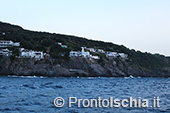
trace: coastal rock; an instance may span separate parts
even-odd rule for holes
[[[55,64],[46,63],[43,61],[37,61],[33,59],[21,59],[11,60],[8,58],[4,58],[6,59],[0,59],[0,75],[11,75],[26,76],[30,76],[34,75],[38,76],[61,77],[78,77],[76,76],[85,77],[127,77],[131,75],[135,77],[135,76],[138,77],[168,77],[170,76],[170,72],[169,70],[165,68],[164,70],[154,70],[144,69],[138,66],[130,65],[127,62],[125,65],[116,63],[112,64],[109,64],[107,63],[103,65],[101,65],[96,62],[90,62],[83,59],[72,59],[68,62],[63,62],[60,64]]]

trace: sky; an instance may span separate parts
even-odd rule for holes
[[[163,54],[163,55],[170,56],[170,0],[0,0],[0,21],[18,25],[26,29],[37,31],[44,31],[54,33],[66,34],[71,35],[88,38],[89,39],[99,40],[109,42],[120,45],[123,45],[131,49],[139,50],[143,52],[147,52]]]

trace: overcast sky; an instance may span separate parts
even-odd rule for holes
[[[110,42],[121,45],[122,44],[131,49],[139,50],[144,52],[159,53],[170,57],[170,0],[0,0],[0,21],[6,22],[19,25],[26,29],[40,31],[45,31],[78,36],[85,37],[89,39],[100,40]]]

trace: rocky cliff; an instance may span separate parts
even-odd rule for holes
[[[40,76],[49,76],[62,77],[60,76],[67,77],[77,77],[75,76],[85,77],[127,77],[131,75],[134,76],[139,77],[170,77],[170,71],[166,68],[162,70],[154,70],[144,69],[140,67],[133,65],[129,65],[131,64],[126,61],[119,62],[112,62],[101,64],[100,64],[96,61],[89,61],[85,59],[81,58],[75,58],[71,59],[68,61],[63,60],[62,62],[61,59],[59,64],[56,60],[48,60],[37,61],[34,59],[17,59],[13,60],[9,58],[2,58],[4,59],[0,59],[0,75],[9,75],[28,76],[34,76],[32,75]]]

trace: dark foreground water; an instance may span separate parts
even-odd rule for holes
[[[105,113],[103,112],[112,113],[166,113],[170,113],[170,78],[53,78],[31,77],[7,77],[0,77],[0,112],[9,113],[27,113],[31,112],[40,113],[59,113],[57,112],[66,113],[81,113],[85,112],[90,113]],[[84,99],[86,98],[90,99],[91,98],[98,98],[99,96],[102,98],[107,98],[111,97],[121,99],[131,97],[135,98],[139,97],[151,100],[154,97],[159,97],[161,99],[160,104],[160,108],[85,108],[81,107],[79,108],[75,105],[69,108],[67,103],[61,108],[56,108],[53,104],[53,99],[60,96],[63,97],[67,102],[68,97],[75,97]]]

